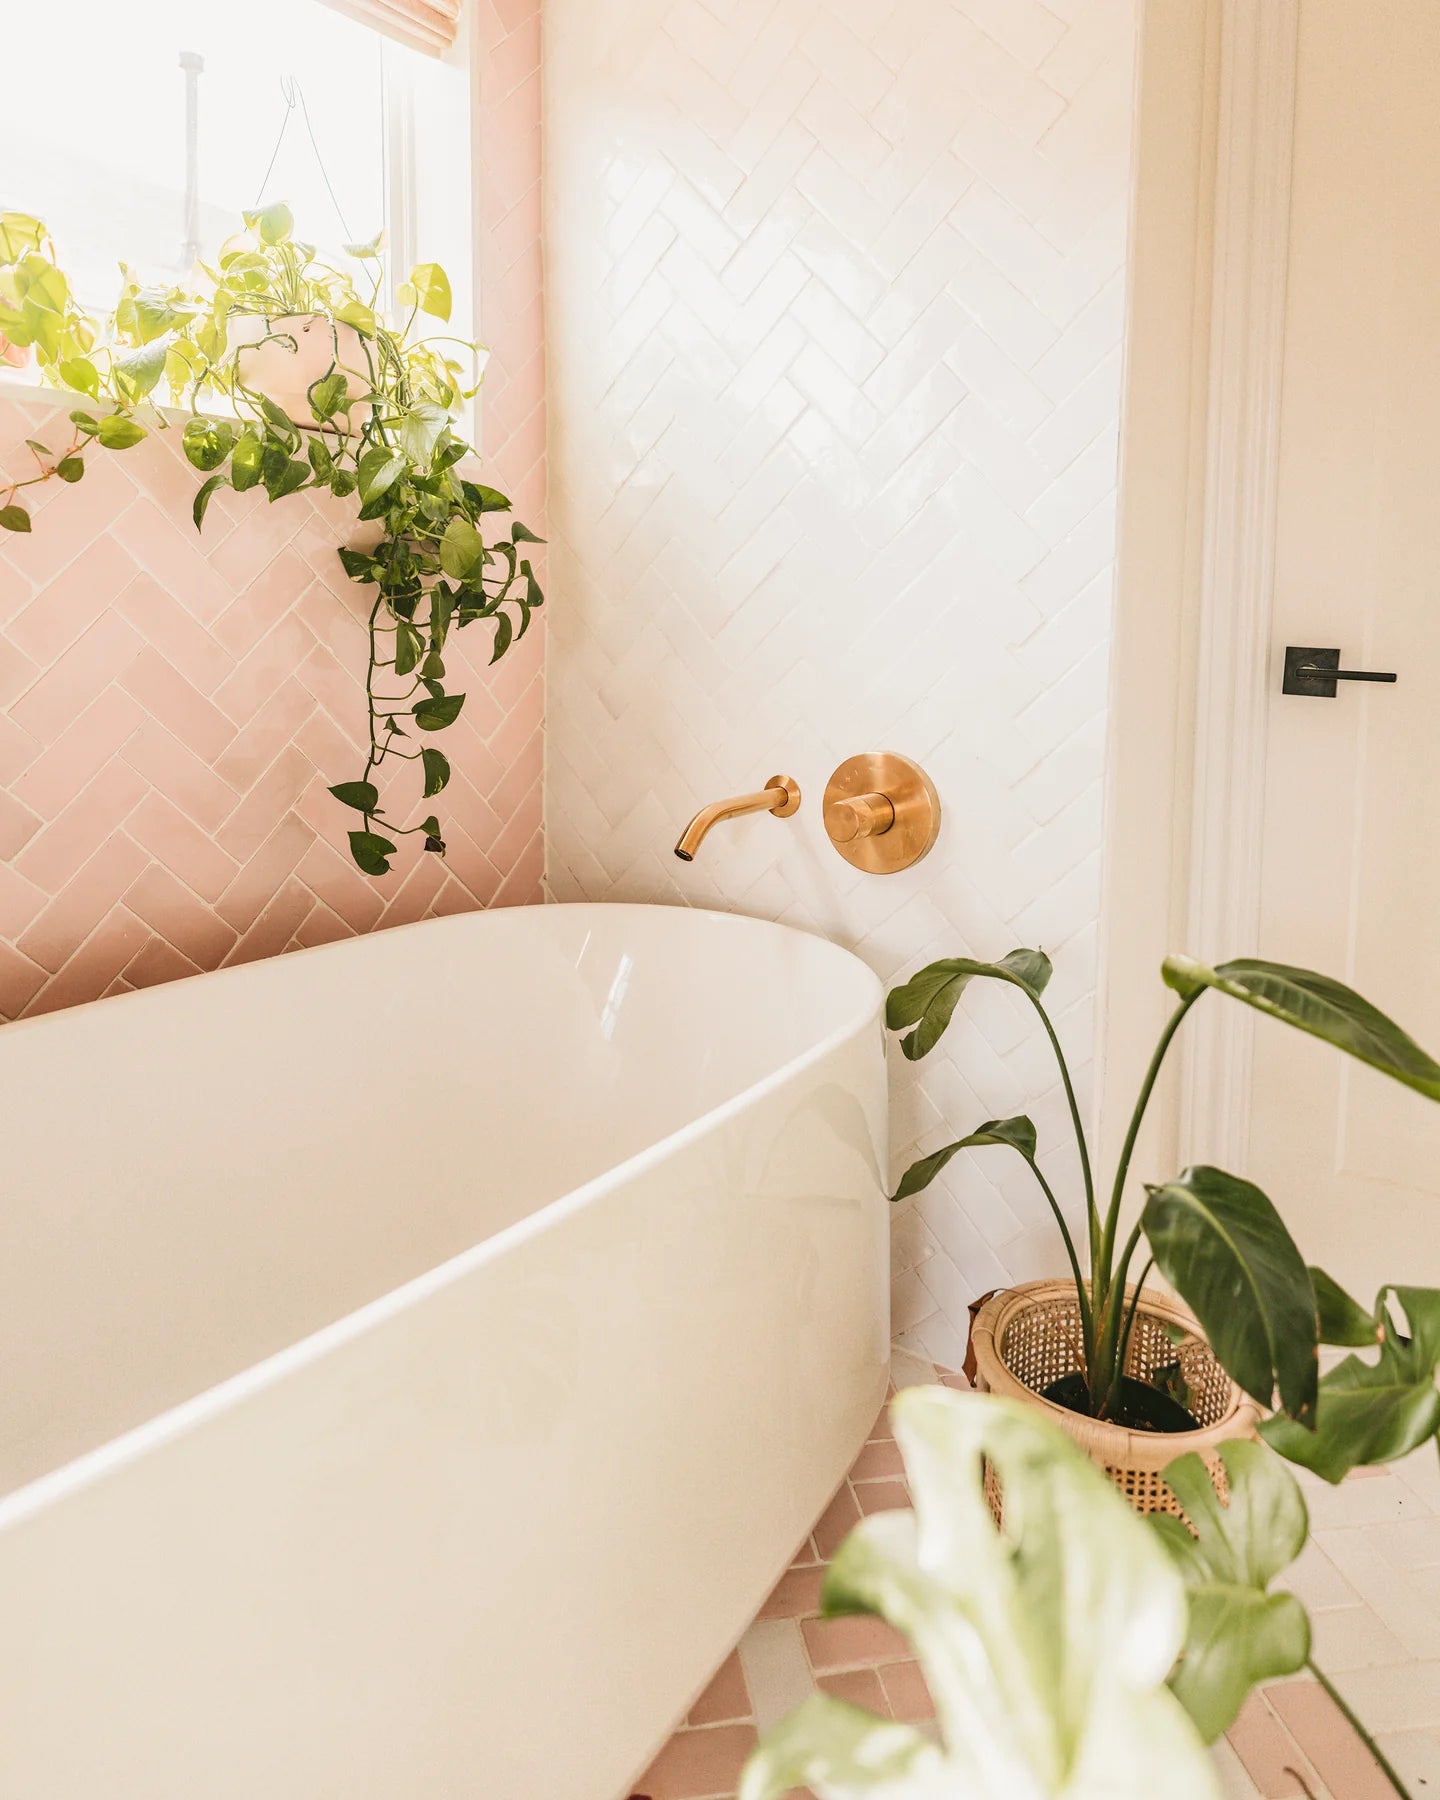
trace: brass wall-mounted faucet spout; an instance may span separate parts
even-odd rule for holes
[[[690,822],[675,847],[675,856],[690,863],[712,827],[725,820],[758,812],[768,812],[779,818],[791,817],[799,809],[801,802],[800,788],[789,776],[775,776],[768,781],[763,791],[716,802],[702,809]]]

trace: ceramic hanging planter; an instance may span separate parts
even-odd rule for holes
[[[309,390],[334,369],[345,375],[346,398],[323,429],[336,430],[348,419],[357,428],[370,407],[356,408],[355,401],[373,388],[366,348],[359,332],[352,326],[320,314],[304,313],[266,319],[257,315],[232,314],[226,326],[240,381],[250,390],[266,397],[293,420],[312,421]]]

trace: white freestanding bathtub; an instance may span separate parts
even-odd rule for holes
[[[0,1029],[5,1180],[0,1265],[0,1795],[5,1800],[617,1800],[714,1670],[842,1477],[884,1397],[887,1353],[885,1106],[879,983],[855,958],[818,938],[748,919],[658,908],[573,906],[455,916]]]

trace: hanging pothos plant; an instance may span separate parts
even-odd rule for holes
[[[31,440],[37,472],[0,490],[0,528],[23,532],[32,524],[21,493],[43,480],[79,481],[91,446],[124,450],[167,422],[154,408],[159,391],[192,413],[183,430],[184,455],[205,477],[192,506],[197,529],[217,489],[263,489],[272,502],[311,488],[355,499],[359,518],[375,531],[338,553],[347,577],[371,589],[367,675],[368,753],[360,775],[329,790],[362,821],[348,836],[354,862],[370,876],[388,874],[399,836],[421,835],[426,851],[444,854],[442,827],[434,812],[411,824],[397,824],[389,765],[416,764],[422,803],[444,790],[452,770],[444,752],[419,740],[455,722],[467,696],[447,690],[445,648],[451,633],[482,619],[493,623],[493,664],[523,635],[544,597],[524,547],[541,541],[517,520],[495,530],[511,501],[465,472],[473,451],[453,427],[468,397],[460,360],[479,346],[416,330],[422,316],[448,323],[452,290],[438,264],[419,264],[395,291],[404,324],[389,325],[379,305],[385,277],[380,241],[345,246],[366,280],[332,266],[296,238],[287,206],[244,214],[244,231],[221,247],[203,293],[143,286],[128,270],[115,312],[99,322],[77,304],[42,223],[23,214],[0,212],[0,336],[18,350],[31,349],[43,378],[109,410],[72,410],[73,440],[59,455]]]

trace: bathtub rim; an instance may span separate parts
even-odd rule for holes
[[[847,958],[862,973],[867,1002],[812,1046],[695,1119],[499,1231],[335,1320],[162,1412],[0,1496],[0,1536],[80,1494],[118,1470],[181,1437],[210,1418],[242,1404],[462,1280],[504,1252],[596,1204],[624,1180],[647,1172],[688,1148],[877,1026],[883,1031],[884,985],[860,956],[816,932],[749,915],[709,909],[630,903],[581,902],[502,911],[648,913],[663,910],[808,938]],[[347,949],[359,939],[349,939],[290,954],[313,956]],[[152,988],[90,1004],[114,1005],[156,993]],[[399,935],[438,923],[429,918],[389,929]],[[65,1016],[63,1010],[7,1025],[42,1024]],[[250,965],[212,973],[212,977],[243,973]]]

